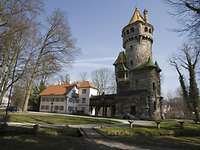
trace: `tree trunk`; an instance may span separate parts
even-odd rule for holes
[[[28,108],[28,104],[31,93],[33,86],[33,79],[31,79],[27,87],[25,97],[23,106],[22,111],[25,112],[26,112]]]
[[[193,110],[195,114],[195,118],[198,122],[199,120],[199,113],[198,109],[199,105],[198,107],[199,103],[199,93],[196,80],[195,71],[194,67],[192,64],[189,69],[190,81],[190,89],[189,93],[190,92],[189,94],[191,102],[192,102]]]

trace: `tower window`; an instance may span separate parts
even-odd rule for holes
[[[139,81],[137,80],[135,80],[136,89],[138,86]]]
[[[131,28],[131,32],[134,32],[134,28]]]
[[[153,87],[154,92],[156,89],[155,82],[154,81],[152,85]]]
[[[131,59],[130,63],[131,67],[133,65],[133,61]]]
[[[154,110],[158,109],[157,108],[157,105],[155,100],[153,104],[154,104]]]
[[[149,33],[152,33],[152,31],[153,30],[149,29]]]
[[[129,30],[127,30],[126,33],[129,34]]]
[[[144,30],[146,32],[148,32],[148,28],[146,26]]]

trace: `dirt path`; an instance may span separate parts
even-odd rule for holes
[[[104,136],[96,131],[95,129],[91,128],[83,128],[82,130],[84,134],[84,137],[89,140],[92,141],[98,145],[102,145],[110,148],[114,150],[116,149],[123,150],[147,150],[149,149],[145,149],[135,146],[126,144],[119,142],[114,141]]]

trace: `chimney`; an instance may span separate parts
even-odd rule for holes
[[[147,24],[148,20],[148,12],[145,8],[143,12],[144,16],[144,20]]]

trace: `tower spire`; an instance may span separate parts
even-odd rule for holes
[[[132,17],[131,16],[131,21],[130,19],[129,24],[131,24],[137,21],[140,21],[145,22],[143,17],[140,12],[136,7]]]

